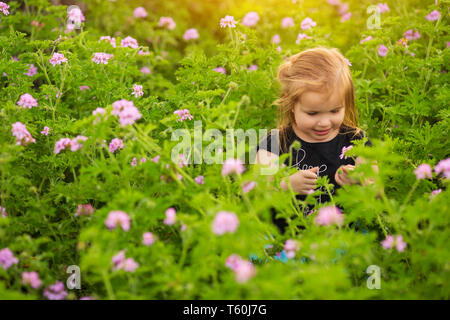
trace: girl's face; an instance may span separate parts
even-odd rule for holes
[[[332,140],[339,132],[340,127],[344,119],[345,109],[343,104],[342,97],[336,89],[328,98],[326,94],[314,91],[307,91],[302,94],[301,98],[294,107],[293,111],[295,118],[295,124],[292,126],[298,137],[307,142],[326,142]]]

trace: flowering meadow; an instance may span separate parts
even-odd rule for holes
[[[351,299],[450,299],[450,213],[449,74],[450,48],[449,1],[296,0],[170,0],[166,1],[116,0],[57,1],[0,1],[0,299]],[[373,180],[373,184],[349,185],[337,190],[329,203],[319,204],[313,193],[303,201],[296,200],[294,192],[279,189],[280,180],[295,170],[282,166],[271,180],[260,174],[261,166],[249,163],[252,147],[246,139],[242,150],[201,133],[208,129],[216,129],[224,135],[229,129],[275,129],[280,88],[276,78],[278,66],[295,53],[318,46],[338,48],[347,59],[354,79],[359,125],[372,140],[372,148],[359,143],[343,151],[342,157],[361,157],[368,162],[358,165],[350,177]],[[173,134],[183,128],[204,150],[212,150],[216,161],[195,163],[191,154],[171,154],[179,141]],[[283,234],[272,221],[272,213],[287,220],[288,226]],[[332,185],[322,176],[317,183],[329,191]],[[378,173],[368,164],[376,159]],[[195,123],[202,124],[202,132],[194,128]],[[315,209],[305,214],[307,204]]]

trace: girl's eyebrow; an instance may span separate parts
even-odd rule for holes
[[[339,105],[337,106],[336,106],[330,109],[330,111],[342,108],[343,106],[344,105]],[[307,109],[303,111],[308,112],[318,112],[320,111],[316,111],[308,108],[308,107],[304,107]]]

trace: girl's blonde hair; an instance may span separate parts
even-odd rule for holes
[[[345,110],[343,125],[347,132],[350,131],[356,135],[362,130],[358,128],[355,104],[355,95],[353,82],[347,59],[336,49],[330,49],[322,47],[318,47],[304,51],[294,55],[286,62],[281,65],[278,70],[278,76],[281,86],[281,96],[276,102],[279,111],[278,118],[278,128],[280,131],[280,141],[286,151],[286,129],[296,122],[293,111],[296,104],[301,98],[302,94],[306,91],[313,91],[328,92],[329,97],[336,89],[340,91]]]

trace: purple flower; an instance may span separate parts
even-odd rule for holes
[[[58,281],[53,285],[50,285],[49,288],[44,289],[43,295],[46,297],[50,300],[64,300],[68,294],[64,289],[64,285],[62,282]]]
[[[164,27],[170,30],[172,30],[176,27],[176,23],[174,21],[171,17],[160,17],[160,19],[158,25],[160,27]]]
[[[368,41],[372,40],[372,36],[369,36],[365,38],[360,41],[360,45],[361,44]]]
[[[35,64],[28,65],[29,67],[29,71],[23,74],[28,76],[30,77],[35,76],[33,75],[37,74],[37,68],[33,65]]]
[[[245,171],[245,169],[242,163],[239,159],[227,159],[224,163],[222,168],[222,172],[221,172],[223,176],[228,175],[234,172],[234,173],[241,174]]]
[[[122,140],[118,138],[113,138],[115,139],[112,139],[109,145],[109,150],[112,154],[113,153],[118,149],[123,149],[124,145]]]
[[[310,39],[312,38],[307,35],[303,33],[299,33],[297,37],[296,44],[300,44],[300,41],[304,39]]]
[[[341,158],[339,159],[344,159],[344,156],[346,160],[347,158],[347,156],[345,156],[345,153],[349,150],[353,148],[353,145],[351,145],[347,147],[345,146],[343,147],[341,153],[339,157]]]
[[[12,135],[16,137],[17,141],[16,145],[20,145],[25,146],[30,143],[36,143],[36,141],[31,135],[28,131],[25,125],[20,122],[15,122],[17,123],[12,124]]]
[[[440,12],[436,10],[432,11],[430,14],[429,13],[426,17],[427,20],[432,21],[438,20],[440,16]]]
[[[16,264],[18,263],[18,259],[14,257],[13,253],[9,248],[5,248],[1,250],[0,251],[0,265],[6,270],[14,264]]]
[[[75,216],[89,216],[93,214],[95,209],[93,207],[91,204],[83,204],[77,206],[77,210],[75,214]]]
[[[41,280],[40,280],[37,272],[31,271],[33,272],[23,272],[22,275],[22,283],[25,285],[31,285],[32,288],[37,289],[42,285],[42,284]]]
[[[196,183],[200,185],[204,184],[204,177],[201,175],[196,177],[195,176],[194,180]]]
[[[113,38],[109,36],[101,36],[99,40],[100,41],[106,40],[107,41],[111,44],[113,48],[116,48],[116,40],[113,36]]]
[[[280,35],[279,34],[275,34],[271,39],[271,43],[275,44],[279,44],[281,40],[280,37]]]
[[[119,120],[121,124],[121,126],[125,126],[129,124],[135,124],[133,123],[142,117],[142,116],[138,109],[134,106],[133,102],[123,99],[121,100],[115,101],[113,104],[113,110],[111,113],[114,115],[119,116]]]
[[[316,26],[316,22],[311,19],[311,18],[308,17],[304,19],[301,23],[301,29],[304,30],[311,29],[309,28],[314,27]]]
[[[93,56],[92,61],[96,63],[97,64],[108,64],[108,60],[110,60],[115,55],[106,53],[98,52],[99,53],[94,53],[94,58]]]
[[[256,186],[256,182],[252,181],[248,182],[246,182],[242,187],[244,193],[248,193],[250,191]]]
[[[213,71],[221,73],[226,74],[226,69],[223,67],[219,67],[221,66],[214,68]]]
[[[285,241],[284,248],[284,249],[286,252],[287,257],[290,259],[294,258],[296,253],[299,249],[299,245],[297,241],[295,240],[289,239]]]
[[[136,18],[143,18],[147,17],[148,13],[147,12],[145,9],[146,8],[140,7],[136,7],[138,8],[135,8],[133,12],[133,16]]]
[[[256,24],[259,20],[260,19],[258,14],[255,12],[248,12],[244,17],[242,21],[242,24],[248,27],[252,27],[252,26],[256,25]]]
[[[231,212],[221,211],[217,213],[215,218],[212,224],[212,231],[217,235],[223,235],[223,234],[228,232],[233,233],[235,232],[239,224],[239,222],[238,218],[235,213]]]
[[[381,43],[378,47],[378,54],[383,57],[387,55],[388,50],[387,47],[382,44]]]
[[[183,36],[183,38],[186,42],[187,41],[195,39],[198,39],[199,37],[199,35],[197,29],[193,28],[189,28],[191,29],[186,30]]]
[[[132,95],[136,96],[134,97],[139,97],[144,95],[143,88],[143,86],[142,85],[134,84],[133,85],[132,91],[133,89]]]
[[[6,211],[6,208],[5,208],[1,206],[0,207],[0,213],[2,218],[6,218],[8,214]]]
[[[65,58],[63,54],[59,53],[54,53],[52,57],[51,59],[50,57],[50,63],[54,66],[58,64],[58,65],[62,63],[66,63],[68,61],[67,58]]]
[[[129,231],[130,227],[130,219],[127,213],[123,211],[110,211],[106,220],[105,219],[105,224],[109,230],[114,229],[119,226],[125,231]]]
[[[281,24],[282,28],[287,28],[292,27],[294,26],[294,22],[293,18],[289,17],[286,17],[282,19]]]
[[[377,5],[380,13],[382,13],[389,12],[390,10],[387,4],[385,3],[378,3]]]
[[[394,239],[394,236],[390,235],[388,235],[385,240],[384,239],[381,243],[384,249],[390,249],[395,245],[396,248],[398,252],[403,252],[405,249],[407,245],[403,240],[403,238],[401,235],[397,235]]]
[[[441,160],[434,168],[435,171],[437,175],[439,175],[441,172],[443,176],[448,179],[450,178],[450,158],[446,158],[445,160]]]
[[[250,66],[247,68],[247,70],[252,71],[256,71],[258,68],[258,66],[254,64]]]
[[[176,210],[173,208],[171,207],[167,209],[165,213],[166,217],[164,221],[164,224],[168,225],[172,225],[175,224],[176,218]]]
[[[415,175],[418,180],[428,178],[432,179],[432,170],[430,165],[426,164],[420,164],[414,171]]]
[[[127,36],[127,37],[121,40],[121,47],[131,47],[129,48],[137,49],[139,47],[138,44],[137,40],[129,36]]]
[[[150,232],[145,232],[143,235],[143,239],[142,243],[147,246],[149,246],[153,244],[156,240],[156,237]]]
[[[174,114],[178,115],[180,117],[176,120],[181,122],[187,120],[185,119],[192,120],[193,118],[193,117],[190,113],[188,109],[182,109],[174,111]]]
[[[314,221],[316,224],[320,225],[325,226],[333,224],[341,225],[342,224],[344,219],[341,211],[337,207],[333,206],[327,206],[319,209],[319,211]]]
[[[141,68],[140,71],[143,72],[141,73],[145,75],[146,74],[150,74],[151,72],[151,70],[147,67],[145,66]]]
[[[253,264],[249,261],[244,260],[239,256],[235,254],[231,254],[227,259],[226,262],[226,266],[233,270],[235,274],[236,281],[240,283],[244,283],[246,282],[252,277],[256,274],[256,270]]]
[[[1,2],[0,3],[0,12],[1,12],[5,15],[9,15],[9,5],[5,4],[7,3]]]
[[[233,16],[226,15],[225,17],[220,20],[220,27],[223,28],[227,27],[231,28],[235,28],[236,26],[236,21],[235,21]]]
[[[27,108],[31,109],[33,107],[37,107],[38,104],[36,99],[33,98],[30,94],[26,93],[22,95],[21,95],[18,102],[17,101],[17,105],[24,107],[22,108]]]

